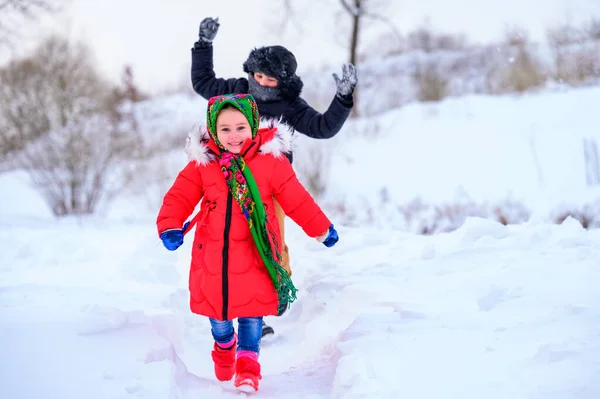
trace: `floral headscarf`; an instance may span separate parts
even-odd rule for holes
[[[221,150],[226,150],[218,140],[216,127],[218,114],[226,104],[231,104],[245,116],[249,123],[252,133],[252,138],[254,139],[258,131],[259,125],[259,112],[255,100],[252,95],[246,94],[227,94],[213,97],[209,99],[207,110],[207,128],[211,137],[216,143]]]

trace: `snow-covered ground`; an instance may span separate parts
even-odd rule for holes
[[[600,293],[599,289],[600,229],[585,230],[571,218],[561,225],[544,224],[544,217],[533,218],[529,223],[507,227],[490,220],[471,218],[453,233],[421,237],[402,230],[404,221],[395,219],[391,209],[418,196],[435,203],[467,196],[477,201],[491,201],[512,197],[543,213],[562,202],[582,204],[598,198],[596,190],[586,187],[582,138],[600,139],[599,87],[562,92],[546,92],[528,96],[491,98],[474,96],[426,105],[410,105],[375,119],[353,121],[333,140],[318,143],[328,150],[325,201],[331,205],[339,201],[359,217],[351,226],[334,217],[342,239],[332,250],[305,237],[291,221],[287,233],[299,299],[282,318],[268,318],[277,333],[262,342],[263,377],[260,398],[460,398],[595,399],[600,397]],[[20,399],[39,398],[214,398],[239,396],[230,383],[217,383],[212,373],[210,328],[206,319],[189,313],[187,283],[190,241],[174,253],[165,250],[156,235],[154,219],[163,191],[155,183],[159,170],[172,181],[185,160],[182,151],[176,151],[140,182],[153,188],[119,197],[111,208],[93,217],[53,220],[45,204],[27,184],[23,172],[0,173],[0,398]],[[177,130],[186,124],[184,109],[195,110],[199,100],[174,97],[178,100],[162,102],[159,123],[147,132],[157,138],[172,125],[160,118],[175,114]],[[375,223],[368,224],[364,214],[373,216]],[[189,116],[192,125],[202,113]],[[301,170],[301,153],[294,166]]]
[[[277,333],[263,340],[261,356],[263,372],[260,398],[461,398],[594,399],[600,396],[600,326],[600,293],[599,289],[600,230],[585,231],[572,219],[561,225],[528,225],[507,227],[482,219],[470,219],[462,228],[452,233],[428,237],[377,229],[340,227],[340,243],[330,250],[306,237],[291,223],[289,233],[295,280],[301,291],[298,302],[281,318],[269,318]],[[175,253],[165,251],[155,234],[153,221],[122,223],[89,219],[55,222],[41,219],[5,218],[0,223],[0,358],[0,397],[15,399],[44,398],[215,398],[238,397],[231,383],[219,383],[212,375],[210,328],[206,319],[189,313],[186,283],[190,241]]]
[[[579,199],[586,188],[583,139],[590,138],[600,141],[600,114],[595,110],[600,100],[600,86],[563,91],[549,91],[521,96],[468,96],[431,104],[415,103],[387,113],[378,118],[370,118],[352,125],[330,141],[333,157],[328,184],[333,192],[349,193],[348,187],[355,187],[358,183],[361,190],[351,190],[354,195],[377,194],[381,188],[387,187],[393,200],[408,201],[418,194],[428,201],[451,200],[460,189],[479,201],[502,198],[510,195],[536,206],[544,199],[555,204],[563,200]]]

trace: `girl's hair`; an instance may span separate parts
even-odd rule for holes
[[[234,105],[230,103],[226,103],[219,111],[219,112],[226,109],[233,109],[239,111]]]

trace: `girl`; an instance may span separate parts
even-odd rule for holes
[[[186,150],[190,161],[180,173],[166,194],[157,218],[157,226],[160,238],[167,249],[175,251],[183,242],[183,236],[190,223],[183,224],[202,198],[200,216],[195,233],[189,279],[190,303],[192,312],[208,317],[215,342],[212,353],[215,375],[221,381],[235,380],[235,387],[258,389],[258,382],[261,377],[258,359],[262,332],[262,316],[277,315],[279,305],[294,302],[296,290],[289,275],[281,265],[280,231],[274,204],[274,197],[289,217],[302,227],[307,235],[330,247],[338,241],[338,235],[332,224],[298,180],[284,152],[289,151],[290,130],[273,126],[259,129],[259,115],[253,96],[245,94],[231,94],[213,97],[208,101],[206,130],[199,129],[199,137],[189,138]],[[236,335],[232,321],[238,318],[238,331]]]

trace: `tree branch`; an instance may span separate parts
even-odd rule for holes
[[[284,33],[288,25],[292,25],[296,28],[298,32],[302,34],[303,32],[302,26],[298,22],[296,17],[295,19],[295,12],[292,6],[292,0],[283,0],[283,17],[281,18],[279,23],[273,23],[270,28],[274,30],[280,35]]]
[[[402,43],[402,36],[392,21],[388,18],[384,16],[379,14],[371,13],[365,11],[365,12],[361,13],[364,17],[380,21],[387,25],[392,31],[393,33],[396,37],[399,43]]]
[[[344,0],[340,0],[340,2],[343,8],[352,16],[359,16],[363,13],[362,12],[360,8],[358,10],[357,8],[352,6],[349,4]]]
[[[60,7],[52,0],[2,0],[0,3],[0,11],[13,11],[18,13],[24,16],[31,16],[38,10],[49,12],[59,11]]]
[[[0,19],[0,46],[4,46],[11,47],[13,40],[17,36],[19,31],[18,27],[22,25],[22,20],[35,20],[43,14],[48,14],[57,12],[61,10],[59,3],[62,0],[0,0],[0,12],[3,16]]]

